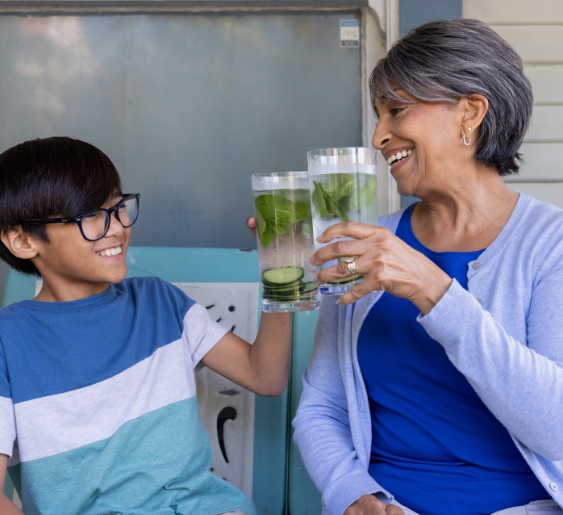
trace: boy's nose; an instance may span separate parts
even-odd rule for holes
[[[116,212],[115,211],[110,214],[110,223],[107,234],[113,234],[117,233],[118,234],[124,231],[124,228],[120,221],[118,220],[116,216]]]

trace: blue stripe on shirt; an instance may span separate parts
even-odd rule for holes
[[[0,396],[12,397],[14,403],[61,393],[88,386],[114,376],[153,354],[155,350],[180,338],[183,330],[183,318],[194,302],[176,287],[157,278],[133,278],[111,286],[106,292],[88,298],[70,302],[52,303],[25,301],[0,309],[0,322],[2,329],[0,336],[1,348],[6,355],[6,360],[0,359]],[[156,318],[154,304],[161,304]],[[10,342],[18,342],[17,348],[10,347]],[[8,371],[5,365],[5,360],[11,365]],[[76,316],[75,310],[80,310],[80,317]],[[151,302],[139,301],[149,298]],[[21,348],[21,342],[25,342],[25,347]],[[69,338],[68,334],[77,336]],[[94,306],[91,312],[87,309]]]

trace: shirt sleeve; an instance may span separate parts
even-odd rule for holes
[[[199,304],[195,303],[189,309],[184,317],[183,328],[183,336],[187,343],[192,360],[192,364],[194,369],[202,358],[211,350],[229,330],[211,319],[207,310]]]
[[[3,347],[0,341],[0,454],[4,454],[11,457],[13,453],[13,449],[16,436],[16,431],[14,409],[12,398],[6,359]]]

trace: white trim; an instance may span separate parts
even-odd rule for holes
[[[369,75],[379,59],[383,57],[392,45],[400,36],[399,13],[399,0],[369,0],[369,7],[363,9],[362,29],[364,34],[362,41],[362,130],[363,145],[370,148],[375,123],[368,86]],[[383,158],[379,154],[378,179],[378,209],[380,215],[397,211],[401,205],[401,198],[397,190],[396,182],[389,173],[388,166],[384,163]]]

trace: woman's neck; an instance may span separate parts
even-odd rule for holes
[[[485,168],[478,180],[459,184],[452,188],[435,193],[422,200],[414,209],[411,222],[414,234],[423,245],[435,251],[450,251],[467,252],[480,250],[489,246],[500,233],[513,212],[518,199],[518,193],[508,188],[496,171]]]

